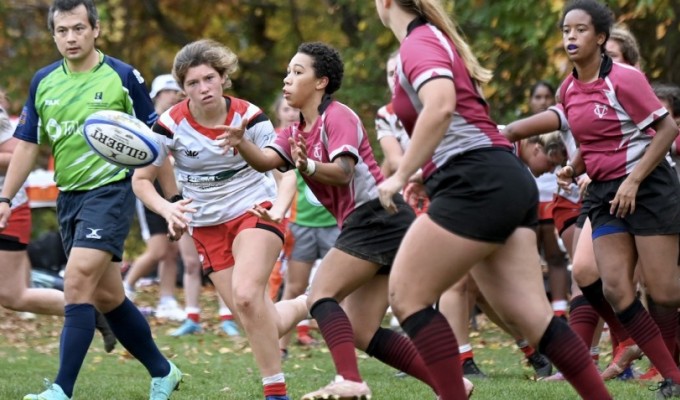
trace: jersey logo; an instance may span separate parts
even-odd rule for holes
[[[46,99],[44,103],[45,106],[55,106],[59,105],[60,101],[59,99]]]
[[[197,158],[199,153],[198,151],[194,150],[190,150],[186,149],[188,150],[184,150],[184,154],[188,157],[191,158]]]
[[[94,96],[94,101],[97,102],[101,102],[103,99],[103,92],[96,92]]]
[[[319,143],[318,143],[314,145],[312,154],[316,160],[321,160],[322,158],[321,144]]]
[[[598,104],[596,104],[594,110],[595,115],[596,115],[601,119],[607,114],[608,108],[606,105]]]
[[[95,239],[99,239],[103,238],[97,233],[102,230],[104,229],[85,228],[91,231],[86,236],[86,238]]]

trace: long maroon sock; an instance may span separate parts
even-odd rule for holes
[[[547,356],[574,388],[583,399],[611,399],[602,379],[591,358],[589,350],[585,343],[572,331],[564,321],[557,317],[553,317],[542,337],[539,344],[539,352]]]
[[[467,398],[464,387],[462,369],[459,359],[458,345],[454,334],[445,318],[440,312],[428,307],[413,314],[403,321],[402,327],[409,336],[423,361],[435,386],[435,391],[438,395],[440,400],[457,400]]]
[[[671,379],[676,383],[680,383],[680,371],[675,364],[672,356],[669,352],[661,336],[659,329],[642,305],[640,301],[636,299],[630,306],[618,314],[618,318],[629,333],[631,337],[638,345],[664,378]]]
[[[666,346],[671,354],[674,355],[676,348],[676,338],[678,331],[678,315],[677,308],[668,307],[660,305],[654,302],[652,298],[648,296],[648,311],[651,317],[657,325]]]
[[[568,324],[571,329],[587,344],[592,343],[595,330],[599,320],[599,316],[595,309],[590,304],[584,296],[579,295],[571,299]]]
[[[417,350],[410,339],[389,329],[379,328],[372,339],[366,351],[367,354],[397,369],[426,383],[436,391],[435,384]]]
[[[347,316],[335,299],[329,298],[324,298],[315,302],[311,308],[310,313],[317,322],[320,331],[329,349],[338,374],[347,380],[358,382],[363,382],[359,372],[354,343],[354,336],[351,324]]]
[[[629,333],[623,326],[617,317],[615,312],[605,297],[603,291],[602,282],[600,278],[592,284],[585,287],[581,287],[582,293],[591,305],[604,320],[610,328],[610,334],[615,336],[618,342],[622,342],[630,337]]]

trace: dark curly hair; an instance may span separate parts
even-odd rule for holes
[[[326,44],[321,42],[309,42],[301,44],[298,48],[298,53],[302,53],[308,55],[314,59],[312,67],[314,67],[316,78],[328,77],[328,83],[325,89],[325,93],[329,95],[337,91],[341,86],[344,73],[344,67],[342,59],[338,51]]]
[[[610,36],[611,31],[614,23],[614,15],[610,8],[605,4],[597,0],[573,0],[566,4],[563,10],[562,17],[559,24],[560,28],[564,25],[565,16],[572,10],[582,10],[591,16],[592,23],[597,34],[604,33],[605,35],[605,40],[601,46],[602,52],[605,52],[605,45]]]

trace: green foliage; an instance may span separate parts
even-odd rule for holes
[[[379,21],[373,0],[203,0],[98,0],[102,31],[98,44],[106,53],[137,66],[149,83],[155,75],[170,72],[175,53],[188,42],[209,37],[227,44],[239,55],[241,70],[235,74],[232,93],[249,100],[267,110],[281,89],[287,63],[301,42],[318,40],[330,43],[339,49],[345,61],[346,79],[336,97],[358,111],[368,129],[378,157],[380,153],[374,139],[373,116],[377,109],[389,100],[384,75],[386,57],[398,46],[393,36]],[[564,0],[549,0],[545,2],[472,0],[442,0],[445,7],[456,19],[483,65],[494,70],[494,78],[485,88],[493,119],[505,124],[527,111],[528,87],[541,78],[558,84],[572,68],[563,51],[558,26]],[[32,74],[40,67],[59,58],[45,21],[50,0],[5,0],[0,3],[0,84],[8,87],[13,99],[14,113],[18,113],[25,98]],[[640,42],[644,69],[651,79],[680,83],[680,33],[677,22],[680,11],[680,2],[668,0],[607,0],[618,19],[632,30]]]

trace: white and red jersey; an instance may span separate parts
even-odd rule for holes
[[[250,167],[234,148],[224,155],[224,149],[217,144],[216,137],[225,132],[200,125],[193,117],[189,109],[189,99],[185,99],[162,114],[152,129],[158,134],[160,145],[160,154],[154,164],[160,167],[170,152],[175,160],[174,165],[178,182],[181,186],[183,197],[193,199],[191,206],[198,210],[191,216],[191,226],[213,226],[233,219],[242,215],[255,204],[274,200],[276,196],[276,183],[270,175],[261,173]],[[225,96],[229,113],[223,125],[240,127],[244,118],[249,121],[243,137],[264,148],[275,136],[273,125],[260,108],[242,99]]]
[[[512,149],[510,142],[503,136],[489,116],[489,106],[482,96],[479,88],[472,80],[463,61],[458,54],[451,40],[435,26],[419,18],[409,24],[406,38],[402,41],[397,62],[395,90],[392,104],[397,116],[411,136],[417,119],[424,106],[418,97],[418,92],[425,83],[433,79],[452,79],[455,86],[456,94],[456,109],[449,127],[430,160],[423,167],[423,176],[427,178],[451,158],[474,149],[497,146]]]
[[[410,138],[408,135],[399,119],[395,113],[391,102],[378,110],[376,116],[375,121],[377,137],[378,141],[385,137],[391,136],[397,140],[401,147],[402,151],[405,152],[410,142]]]
[[[305,138],[308,159],[329,164],[340,156],[349,156],[355,160],[354,177],[347,186],[334,186],[321,183],[301,173],[301,175],[318,200],[325,206],[336,219],[340,228],[349,214],[365,203],[378,197],[377,186],[384,179],[372,152],[366,131],[359,117],[347,106],[328,97],[320,107],[321,114],[308,132],[303,132],[305,120],[279,132],[274,142],[270,145],[288,164],[287,169],[295,167],[288,138],[301,136]]]
[[[9,118],[5,118],[0,121],[0,144],[1,144],[9,140],[13,137],[14,128],[11,124]],[[28,197],[24,186],[23,185],[19,191],[16,194],[12,200],[12,210],[28,202]],[[5,172],[0,172],[0,190],[3,187],[5,178]]]
[[[590,83],[585,83],[578,80],[574,72],[563,82],[560,96],[569,125],[575,138],[578,142],[588,175],[593,179],[599,181],[615,179],[628,175],[638,163],[645,152],[655,133],[651,125],[668,114],[654,93],[643,74],[633,67],[613,62],[606,54],[603,58],[598,79]]]

